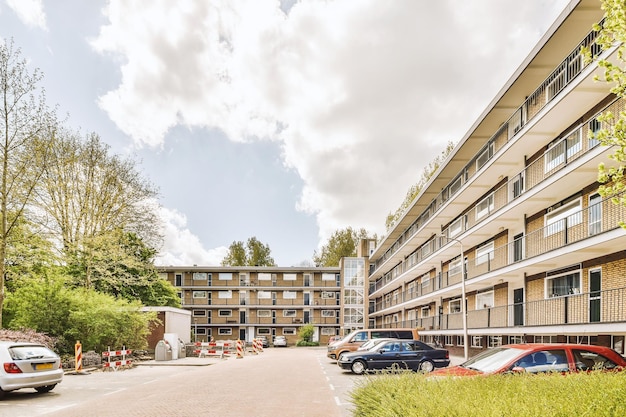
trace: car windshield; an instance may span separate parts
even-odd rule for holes
[[[474,357],[459,366],[485,373],[491,373],[518,356],[524,351],[522,349],[501,347],[490,349]]]

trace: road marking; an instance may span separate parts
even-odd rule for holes
[[[334,384],[329,384],[331,390],[335,390],[334,386],[332,385]]]
[[[158,381],[158,379],[155,379],[147,381],[143,383],[141,384],[143,385],[150,384]]]
[[[121,389],[109,392],[104,394],[106,396],[117,393],[122,392],[126,390],[126,388],[123,388]]]
[[[339,397],[335,396],[334,398],[337,405],[339,406],[343,405],[342,404],[340,400]]]

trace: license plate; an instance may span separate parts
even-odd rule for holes
[[[35,366],[35,370],[46,370],[54,368],[52,363],[42,363],[40,364],[36,364]]]

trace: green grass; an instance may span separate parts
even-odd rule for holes
[[[443,378],[435,379],[423,374],[405,372],[397,374],[389,373],[366,376],[351,394],[354,417],[430,416],[443,417],[461,416],[465,417],[562,416],[587,416],[592,417],[615,416],[626,416],[626,373],[602,372],[560,375],[539,374],[535,375],[501,375],[485,377]]]

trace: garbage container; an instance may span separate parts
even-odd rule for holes
[[[172,351],[171,347],[168,342],[164,340],[160,340],[157,344],[155,348],[155,361],[163,361],[172,359]]]
[[[184,342],[180,339],[178,341],[179,346],[178,357],[179,358],[185,358],[186,356],[186,347]]]

